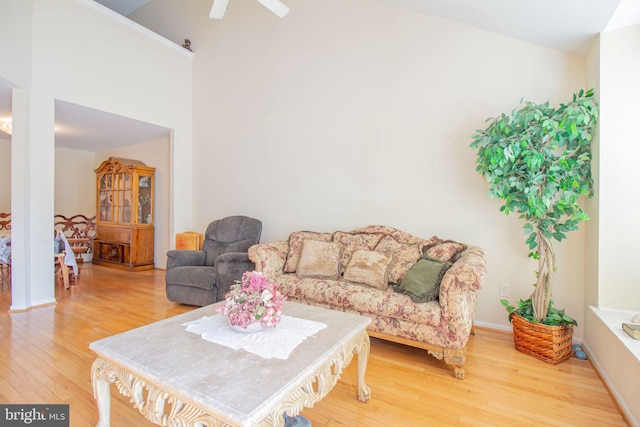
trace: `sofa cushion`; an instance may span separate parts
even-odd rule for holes
[[[436,300],[439,296],[440,284],[444,275],[451,265],[450,263],[427,258],[422,258],[407,272],[397,289],[409,295],[414,302],[418,303],[422,303]]]
[[[360,313],[364,315],[383,316],[393,319],[401,319],[423,325],[439,326],[441,322],[441,309],[437,300],[424,304],[415,304],[408,295],[391,291],[381,291],[372,287],[343,281],[338,281],[300,277],[294,274],[285,274],[274,278],[279,286],[279,290],[291,301],[303,301],[311,305],[318,304],[342,311]]]
[[[359,249],[373,251],[383,235],[381,234],[369,234],[365,233],[359,234],[353,234],[345,232],[337,231],[333,235],[333,241],[342,244],[344,248],[341,261],[341,272],[343,272],[348,264],[351,257],[354,252]]]
[[[342,251],[342,247],[338,243],[332,242],[325,242],[314,240],[303,240],[302,250],[297,267],[297,274],[303,277],[326,278],[335,280],[339,278],[340,274],[340,260]]]
[[[283,271],[286,273],[291,273],[295,272],[298,264],[300,255],[302,251],[302,245],[304,240],[314,240],[326,242],[332,242],[332,233],[320,233],[308,231],[298,231],[293,233],[289,237],[289,250]]]
[[[350,234],[379,234],[385,236],[389,236],[395,239],[399,243],[412,245],[418,247],[422,252],[425,247],[441,242],[442,240],[435,236],[428,239],[423,239],[412,235],[392,227],[377,225],[372,225],[356,229],[351,231]]]
[[[353,253],[344,273],[344,280],[355,283],[361,283],[382,290],[388,289],[388,268],[391,258],[379,252],[362,250],[357,250]]]
[[[445,241],[431,246],[426,249],[425,253],[428,257],[444,262],[455,262],[458,256],[466,247],[466,246],[460,243],[452,241]]]
[[[375,247],[375,251],[383,254],[392,259],[388,271],[388,278],[389,282],[399,284],[406,273],[416,262],[422,256],[421,247],[414,244],[404,244],[400,243],[394,238],[390,236],[384,236]]]

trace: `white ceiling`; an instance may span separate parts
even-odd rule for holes
[[[167,138],[170,130],[163,127],[79,105],[57,100],[55,104],[55,124],[56,146],[66,148],[95,152],[108,149],[152,141],[163,140]]]
[[[620,0],[450,0],[380,0],[387,3],[455,21],[537,44],[574,53],[585,54],[592,37],[605,29]]]
[[[582,55],[595,35],[603,31],[640,23],[640,1],[636,0],[377,0],[396,6],[444,18],[563,51]],[[56,146],[89,151],[94,151],[156,140],[168,134],[168,129],[100,111],[64,102],[58,101],[56,105]],[[94,0],[126,16],[152,0]],[[11,91],[9,83],[0,78],[0,118],[11,117],[10,102]],[[295,4],[291,4],[292,13],[292,17],[295,13]]]

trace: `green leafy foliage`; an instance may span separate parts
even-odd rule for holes
[[[574,94],[572,102],[553,109],[546,103],[540,105],[524,101],[508,115],[502,114],[498,119],[493,119],[487,129],[477,131],[470,146],[478,149],[477,170],[488,180],[490,197],[503,199],[504,203],[500,210],[506,214],[516,211],[525,222],[525,232],[528,236],[527,243],[532,253],[537,248],[534,230],[542,232],[545,236],[560,241],[566,238],[566,233],[578,229],[578,223],[589,218],[578,204],[580,195],[593,196],[593,182],[590,165],[591,159],[590,143],[592,139],[592,131],[598,115],[597,103],[593,99],[593,89]]]
[[[592,133],[598,117],[598,107],[591,90],[581,90],[573,95],[572,101],[553,109],[548,103],[538,104],[523,101],[510,113],[488,120],[489,124],[486,129],[477,131],[470,146],[478,151],[476,170],[483,175],[489,184],[488,196],[504,200],[500,210],[507,215],[515,211],[525,222],[523,228],[530,257],[539,260],[539,272],[543,272],[537,285],[546,295],[535,307],[541,307],[535,315],[540,319],[546,318],[552,288],[549,272],[555,271],[555,259],[551,245],[552,240],[561,241],[566,239],[568,232],[577,230],[580,222],[589,218],[579,204],[580,196],[592,197],[593,193],[593,179],[591,173],[591,149]]]
[[[532,299],[531,298],[524,300],[519,300],[517,303],[517,307],[511,305],[509,301],[503,298],[500,302],[506,309],[509,314],[509,321],[511,322],[513,314],[516,314],[532,322],[537,322],[551,326],[558,326],[567,324],[578,325],[576,320],[565,314],[565,309],[559,310],[554,307],[552,299],[548,308],[547,316],[540,321],[537,320],[534,314]]]

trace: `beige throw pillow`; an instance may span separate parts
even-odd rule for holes
[[[346,281],[365,284],[381,290],[386,290],[388,286],[388,282],[387,271],[391,258],[374,251],[360,250],[356,250],[351,257],[344,274],[344,278]]]
[[[357,250],[368,250],[373,251],[382,236],[381,234],[351,234],[346,232],[336,231],[333,235],[333,241],[342,244],[344,248],[341,261],[341,273],[345,270],[353,253]]]
[[[326,279],[337,280],[340,275],[340,262],[342,251],[342,246],[336,243],[330,242],[324,242],[313,240],[303,240],[302,248],[297,267],[297,274],[302,277],[324,278]]]
[[[309,231],[298,231],[293,233],[289,237],[289,250],[284,267],[284,273],[292,273],[296,271],[302,249],[302,245],[305,240],[314,240],[326,242],[332,242],[332,233],[321,233]]]

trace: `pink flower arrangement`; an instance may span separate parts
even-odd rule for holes
[[[280,293],[275,283],[260,272],[244,272],[241,281],[236,280],[226,295],[224,304],[216,307],[216,311],[226,316],[230,324],[246,329],[252,322],[259,322],[263,328],[274,328],[281,319],[282,311],[282,305],[286,297]]]

